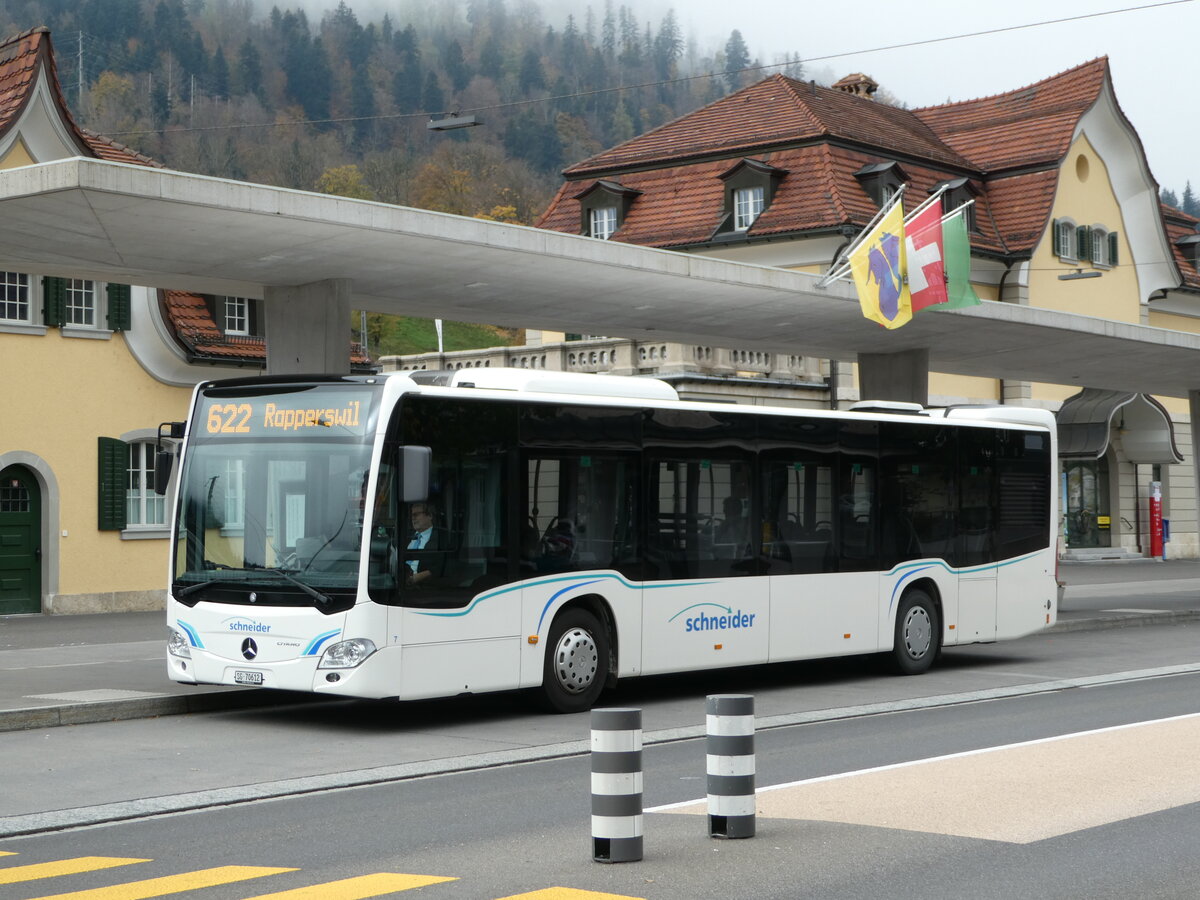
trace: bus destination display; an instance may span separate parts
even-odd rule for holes
[[[205,434],[216,437],[318,434],[365,435],[370,402],[370,394],[339,391],[307,391],[294,396],[278,395],[268,398],[206,397],[202,399],[197,420],[203,424]]]

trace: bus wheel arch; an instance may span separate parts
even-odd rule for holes
[[[908,587],[901,596],[895,621],[893,647],[889,660],[893,669],[899,674],[910,675],[920,674],[928,670],[941,650],[943,617],[940,596],[935,584],[929,580],[921,580]]]
[[[557,612],[550,626],[543,662],[542,701],[553,711],[565,713],[586,711],[594,705],[602,691],[615,681],[616,653],[612,615],[606,604],[598,597],[588,596],[574,599]]]

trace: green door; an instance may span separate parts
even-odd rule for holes
[[[0,615],[41,613],[40,576],[41,549],[40,544],[40,495],[37,483],[32,473],[24,467],[13,466],[0,471]]]

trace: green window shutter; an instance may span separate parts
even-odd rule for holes
[[[129,285],[112,283],[106,285],[107,297],[107,318],[108,328],[113,331],[125,331],[131,328],[131,290]]]
[[[127,524],[126,515],[125,490],[129,457],[129,446],[117,439],[102,437],[98,438],[98,529],[102,531],[123,530]]]
[[[1115,266],[1118,264],[1118,234],[1112,231],[1108,236],[1108,261],[1110,265]]]
[[[66,312],[67,279],[47,276],[43,280],[43,321],[46,326],[60,326],[65,322]]]
[[[1059,257],[1063,256],[1063,250],[1059,225],[1059,220],[1056,218],[1052,220],[1052,252],[1054,256]]]
[[[1087,226],[1079,226],[1077,229],[1077,251],[1076,258],[1081,261],[1091,261],[1091,229]]]

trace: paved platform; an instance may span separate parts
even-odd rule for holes
[[[216,686],[189,686],[172,683],[166,676],[164,615],[161,611],[97,615],[0,617],[0,731],[269,705],[310,702],[311,695]],[[1055,631],[1073,631],[1158,625],[1200,620],[1200,560],[1063,563],[1058,574],[1066,586]]]

